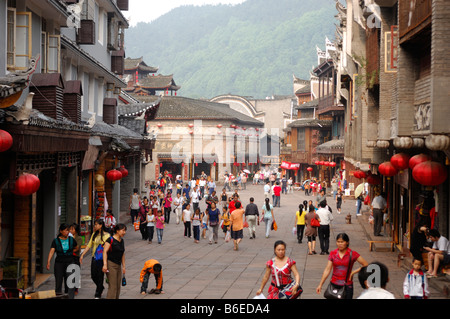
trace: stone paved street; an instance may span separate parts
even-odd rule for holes
[[[266,239],[264,235],[264,223],[257,227],[256,239],[250,240],[246,229],[238,251],[234,251],[232,242],[225,243],[223,232],[219,231],[219,244],[208,245],[209,239],[201,239],[200,243],[195,244],[193,239],[187,239],[183,237],[184,226],[175,224],[175,214],[164,230],[163,242],[159,245],[155,239],[152,245],[141,239],[140,231],[135,232],[128,220],[128,232],[125,237],[126,249],[126,271],[127,285],[121,289],[121,299],[252,299],[260,285],[264,271],[265,263],[273,257],[273,245],[276,240],[284,240],[287,244],[287,254],[296,261],[301,277],[301,284],[304,290],[301,299],[323,299],[323,295],[317,295],[315,291],[327,261],[328,255],[320,255],[319,241],[316,247],[317,255],[308,256],[307,251],[307,242],[305,238],[302,244],[298,244],[292,230],[298,205],[305,199],[316,199],[311,196],[305,196],[303,191],[295,191],[291,194],[282,194],[281,207],[274,209],[275,218],[279,227],[277,231],[272,231],[270,238]],[[355,218],[355,199],[346,199],[342,207],[342,214],[337,213],[332,195],[327,196],[333,210],[334,220],[331,228],[330,251],[336,248],[334,239],[339,232],[346,232],[350,238],[350,247],[359,253],[369,262],[377,260],[387,265],[391,274],[388,289],[398,298],[403,298],[402,285],[406,272],[406,268],[397,266],[397,252],[391,252],[380,245],[377,251],[370,252],[367,240],[370,235],[367,212],[361,217]],[[163,266],[165,294],[140,296],[139,274],[146,260],[151,258],[159,260]],[[86,262],[82,268],[82,286],[76,299],[93,299],[95,287],[90,277],[90,263]],[[263,186],[249,184],[246,190],[238,191],[245,206],[252,195],[260,209],[264,202]],[[54,289],[53,275],[37,290],[49,290]],[[362,290],[356,278],[354,298],[358,297]],[[348,212],[352,212],[352,224],[346,224],[345,218]],[[149,282],[149,289],[154,288],[155,282],[152,275]],[[431,298],[443,298],[434,293]],[[203,202],[201,206],[202,210],[207,206]],[[265,287],[264,294],[269,287],[269,282]],[[106,297],[107,286],[102,297]]]

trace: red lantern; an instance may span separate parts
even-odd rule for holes
[[[310,172],[314,169],[312,167],[308,167],[307,170],[308,171]]]
[[[355,171],[353,174],[354,177],[360,179],[361,178],[360,173],[360,171]]]
[[[381,184],[381,177],[379,175],[375,174],[370,174],[367,178],[367,182],[371,185],[377,185]]]
[[[192,124],[187,125],[191,128],[195,125]]]
[[[336,165],[336,163],[334,162],[330,162],[329,165],[331,167],[335,167]]]
[[[316,164],[314,165],[319,165],[320,162],[318,161],[313,162]]]
[[[113,169],[109,171],[108,171],[106,176],[108,180],[114,182],[121,179],[122,178],[122,174],[119,170]]]
[[[28,196],[34,193],[38,190],[40,186],[40,182],[39,178],[35,175],[34,174],[24,173],[24,174],[18,177],[15,182],[15,186],[13,190],[12,189],[12,193],[21,196]]]
[[[182,161],[181,166],[184,167],[184,162],[183,163]]]
[[[330,162],[328,161],[324,161],[324,165],[323,163],[324,166],[329,166]]]
[[[198,165],[198,163],[195,163],[196,168]]]
[[[401,171],[409,167],[409,164],[410,156],[404,153],[400,153],[393,155],[390,160],[391,163],[397,170]]]
[[[126,166],[122,165],[119,170],[122,174],[122,176],[123,178],[128,176],[129,172],[128,171],[125,167]]]
[[[163,126],[161,125],[163,124],[159,123],[157,124],[158,128],[161,128]]]
[[[324,161],[319,161],[319,165],[324,165]]]
[[[442,184],[446,180],[447,176],[447,171],[445,167],[441,164],[433,161],[427,161],[416,165],[413,170],[412,173],[413,178],[420,184],[426,186],[436,186]]]
[[[0,130],[0,152],[2,152],[6,151],[11,147],[13,143],[13,139],[11,135],[6,131],[2,130]]]
[[[213,165],[214,166],[216,166],[216,162],[214,160]]]
[[[409,163],[409,168],[412,170],[416,165],[426,161],[430,161],[433,159],[429,155],[421,153],[410,158]]]
[[[358,178],[366,178],[367,176],[367,174],[363,171],[359,170],[359,175],[360,177]]]
[[[222,125],[220,124],[217,125],[218,128],[222,128]]]
[[[379,171],[381,175],[389,177],[388,178],[388,179],[392,176],[396,175],[398,172],[396,168],[392,165],[390,161],[389,162],[385,162],[379,165],[378,170]]]

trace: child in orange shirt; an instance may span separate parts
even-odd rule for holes
[[[149,278],[152,273],[154,274],[156,283],[156,288],[152,289],[147,293],[152,294],[152,293],[157,294],[165,293],[162,290],[163,281],[162,266],[156,259],[151,259],[146,261],[142,270],[140,274],[140,282],[142,283],[141,288],[141,295],[145,295],[147,290]]]

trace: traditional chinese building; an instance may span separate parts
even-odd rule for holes
[[[449,182],[448,178],[450,137],[450,128],[447,122],[448,104],[447,89],[443,87],[449,78],[448,55],[449,47],[447,36],[450,18],[449,2],[436,0],[412,1],[376,1],[347,1],[345,6],[336,1],[339,23],[337,30],[340,46],[335,63],[338,68],[338,98],[345,107],[345,162],[350,171],[359,169],[383,176],[381,183],[373,186],[386,192],[389,205],[386,232],[402,253],[409,254],[411,235],[419,221],[425,220],[430,228],[436,228],[447,238],[449,233]],[[423,180],[434,170],[419,169],[420,165],[401,167],[396,159],[401,156],[408,164],[408,159],[420,154],[439,172],[434,183]],[[391,173],[383,169],[383,163],[398,165]]]

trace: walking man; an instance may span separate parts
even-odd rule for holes
[[[245,213],[245,217],[247,222],[249,226],[248,229],[249,231],[250,239],[254,239],[256,236],[256,224],[258,223],[259,226],[259,212],[258,208],[256,204],[254,204],[254,199],[252,196],[250,199],[250,203],[246,206]]]
[[[385,212],[387,207],[387,203],[386,201],[379,191],[375,191],[375,197],[372,202],[371,207],[371,209],[373,213],[374,222],[373,226],[374,230],[374,236],[382,236],[381,231],[383,223],[383,216]]]
[[[320,220],[320,225],[318,229],[318,235],[320,243],[321,251],[321,255],[329,254],[329,248],[330,228],[330,224],[333,219],[333,216],[329,209],[328,209],[326,200],[324,200],[319,203],[319,209],[317,210],[317,214]]]

